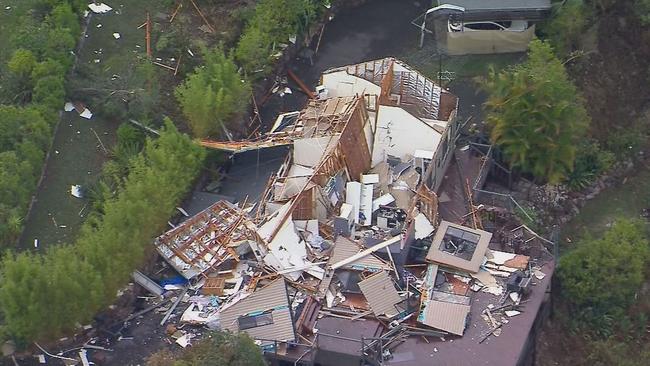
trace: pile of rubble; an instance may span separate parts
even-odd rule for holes
[[[400,61],[389,58],[327,71],[322,78],[323,84],[304,110],[280,115],[270,132],[253,140],[230,142],[203,141],[204,146],[237,153],[286,145],[293,147],[278,172],[270,177],[260,199],[235,204],[221,200],[156,239],[157,252],[184,278],[183,285],[167,285],[167,289],[179,289],[164,321],[249,334],[270,356],[292,361],[357,360],[361,358],[372,364],[418,360],[417,342],[443,342],[422,352],[442,353],[445,347],[453,350],[463,340],[480,344],[507,331],[508,325],[517,324],[513,334],[523,341],[535,318],[553,270],[553,263],[544,246],[545,240],[523,225],[512,230],[506,242],[481,229],[480,208],[469,204],[468,222],[449,222],[439,217],[437,190],[445,178],[458,133],[456,118],[458,99]],[[169,332],[182,347],[191,344],[192,334],[175,326]],[[513,238],[525,248],[528,253],[514,253]],[[139,282],[155,292],[161,291],[142,278]]]

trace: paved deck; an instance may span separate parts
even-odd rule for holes
[[[439,214],[442,219],[450,222],[462,224],[469,219],[464,216],[470,212],[469,207],[467,189],[468,181],[470,188],[478,176],[482,160],[482,158],[474,153],[469,149],[463,151],[462,147],[456,149],[454,153],[455,155],[447,170],[447,174],[444,178],[442,183],[437,193],[439,198]]]

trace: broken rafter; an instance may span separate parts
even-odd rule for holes
[[[178,72],[179,67],[182,59],[182,53],[181,53],[178,59],[178,61],[174,71],[174,76],[176,76]]]
[[[190,0],[190,1],[196,10],[203,20],[206,25],[212,33],[215,33],[216,31],[214,27],[210,24],[205,16],[197,5],[194,0]]]
[[[170,21],[170,23],[172,23],[177,14],[182,7],[184,0],[180,0],[179,3],[171,16]]]
[[[335,270],[342,267],[346,265],[354,262],[366,256],[379,250],[387,247],[401,240],[401,236],[398,235],[376,245],[370,248],[364,250],[350,257],[336,263],[331,266],[332,269]]]
[[[152,63],[156,65],[167,69],[174,72],[177,70],[175,68],[161,63],[156,61],[152,61]]]
[[[310,99],[314,99],[316,98],[314,94],[304,83],[298,76],[289,69],[288,68],[287,73],[287,74],[300,88]]]
[[[148,11],[147,13],[146,26],[146,32],[145,36],[146,44],[146,49],[147,55],[150,59],[152,57],[151,42],[151,24],[150,15]]]

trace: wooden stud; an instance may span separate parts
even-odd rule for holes
[[[183,0],[181,0],[173,13],[170,19],[170,23],[172,23],[177,14],[182,7],[183,3]]]

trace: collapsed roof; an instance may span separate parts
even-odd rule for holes
[[[318,100],[313,100],[301,111],[281,115],[269,133],[253,140],[230,142],[202,141],[203,145],[237,153],[286,143],[292,150],[276,174],[270,178],[261,197],[254,207],[245,201],[236,205],[221,201],[158,238],[155,243],[162,256],[185,277],[207,283],[204,287],[217,301],[196,297],[185,312],[192,323],[214,324],[215,317],[221,329],[246,332],[268,350],[292,361],[307,353],[337,352],[336,344],[342,342],[340,351],[353,348],[384,361],[397,345],[396,340],[413,335],[431,337],[464,335],[470,322],[480,322],[479,316],[472,318],[474,297],[489,296],[499,299],[511,293],[525,295],[533,275],[542,266],[531,257],[488,248],[493,240],[492,233],[462,224],[439,220],[436,182],[443,178],[450,145],[455,143],[457,98],[396,59],[388,58],[326,71]],[[354,346],[320,331],[318,326],[355,327],[357,323],[377,321],[377,326],[368,326],[362,333],[376,340]],[[509,303],[504,297],[501,309],[520,309],[519,299]],[[338,329],[335,334],[362,334],[354,330]],[[275,348],[275,341],[285,344],[282,350]],[[332,319],[345,318],[347,326]]]

